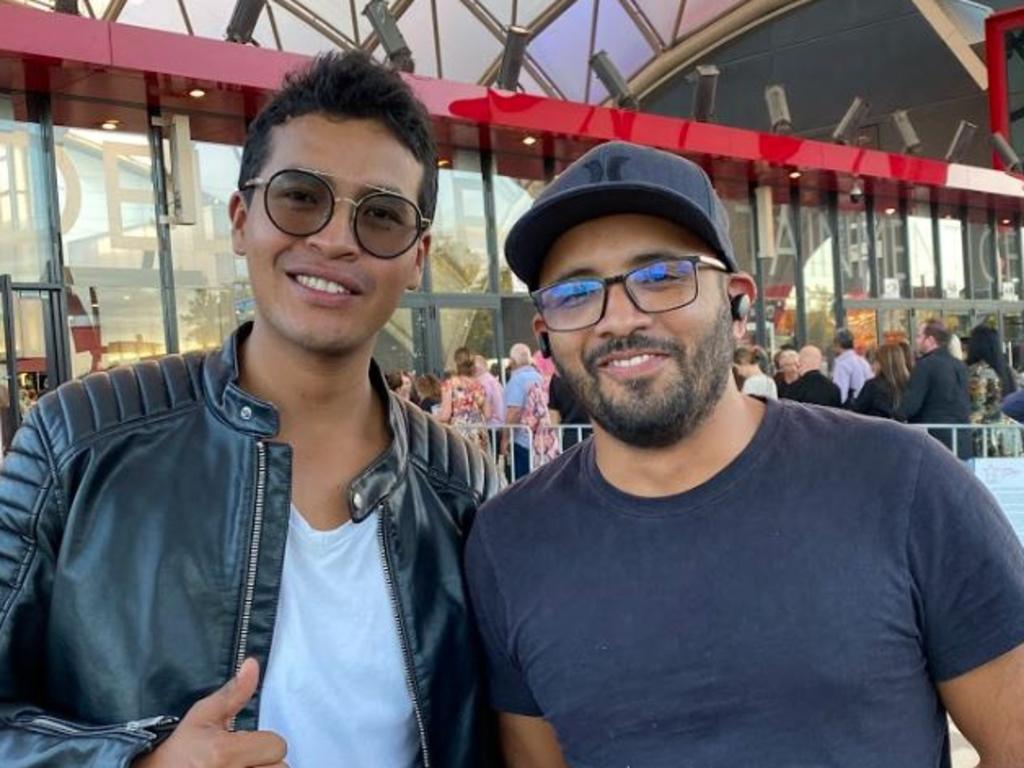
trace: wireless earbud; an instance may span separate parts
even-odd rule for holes
[[[538,335],[538,344],[541,355],[545,358],[551,358],[551,351],[549,333],[543,332]]]
[[[730,302],[732,318],[737,321],[745,321],[751,309],[751,303],[749,297],[745,294],[739,294],[730,298]]]

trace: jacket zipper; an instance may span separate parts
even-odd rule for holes
[[[401,616],[391,565],[386,546],[385,517],[389,507],[384,503],[378,519],[378,540],[385,579],[389,594],[393,614],[403,655],[403,664],[406,682],[411,698],[417,727],[424,768],[430,768],[431,764],[421,707],[412,671],[412,657]]]
[[[266,480],[266,445],[261,441],[256,442],[257,457],[257,473],[255,495],[255,504],[246,572],[245,571],[243,601],[236,646],[235,667],[235,675],[241,669],[246,657],[250,623],[255,590],[257,568],[262,534]],[[234,718],[230,727],[234,729]]]
[[[131,721],[119,726],[94,726],[86,727],[76,726],[64,721],[48,716],[37,716],[22,722],[26,725],[41,727],[46,730],[64,735],[88,735],[120,733],[141,736],[151,739],[157,737],[150,729],[160,729],[178,722],[178,718],[167,716],[160,716],[144,719]]]

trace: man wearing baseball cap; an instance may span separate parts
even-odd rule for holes
[[[513,229],[505,246],[510,267],[532,290],[538,339],[593,419],[595,434],[484,506],[468,541],[467,572],[490,668],[490,687],[510,768],[715,768],[839,766],[908,768],[951,765],[947,711],[975,746],[985,767],[1024,766],[1024,553],[1001,510],[967,470],[935,440],[902,426],[834,410],[742,396],[729,376],[733,350],[742,334],[755,283],[737,268],[721,203],[701,168],[672,154],[611,142],[588,152],[551,184]]]

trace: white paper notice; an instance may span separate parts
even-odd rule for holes
[[[1024,543],[1024,458],[980,458],[971,460],[976,475],[997,500],[1019,537]]]

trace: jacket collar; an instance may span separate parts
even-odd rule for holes
[[[279,416],[275,406],[248,393],[239,386],[239,349],[252,330],[252,322],[242,325],[228,338],[223,347],[207,355],[203,377],[207,398],[214,412],[225,422],[240,432],[262,438],[271,438],[279,432]],[[350,482],[348,496],[352,519],[358,523],[366,518],[375,507],[388,496],[405,473],[409,450],[408,422],[405,409],[412,406],[389,391],[378,364],[371,360],[369,374],[373,388],[383,401],[392,439],[390,445],[361,473]]]

